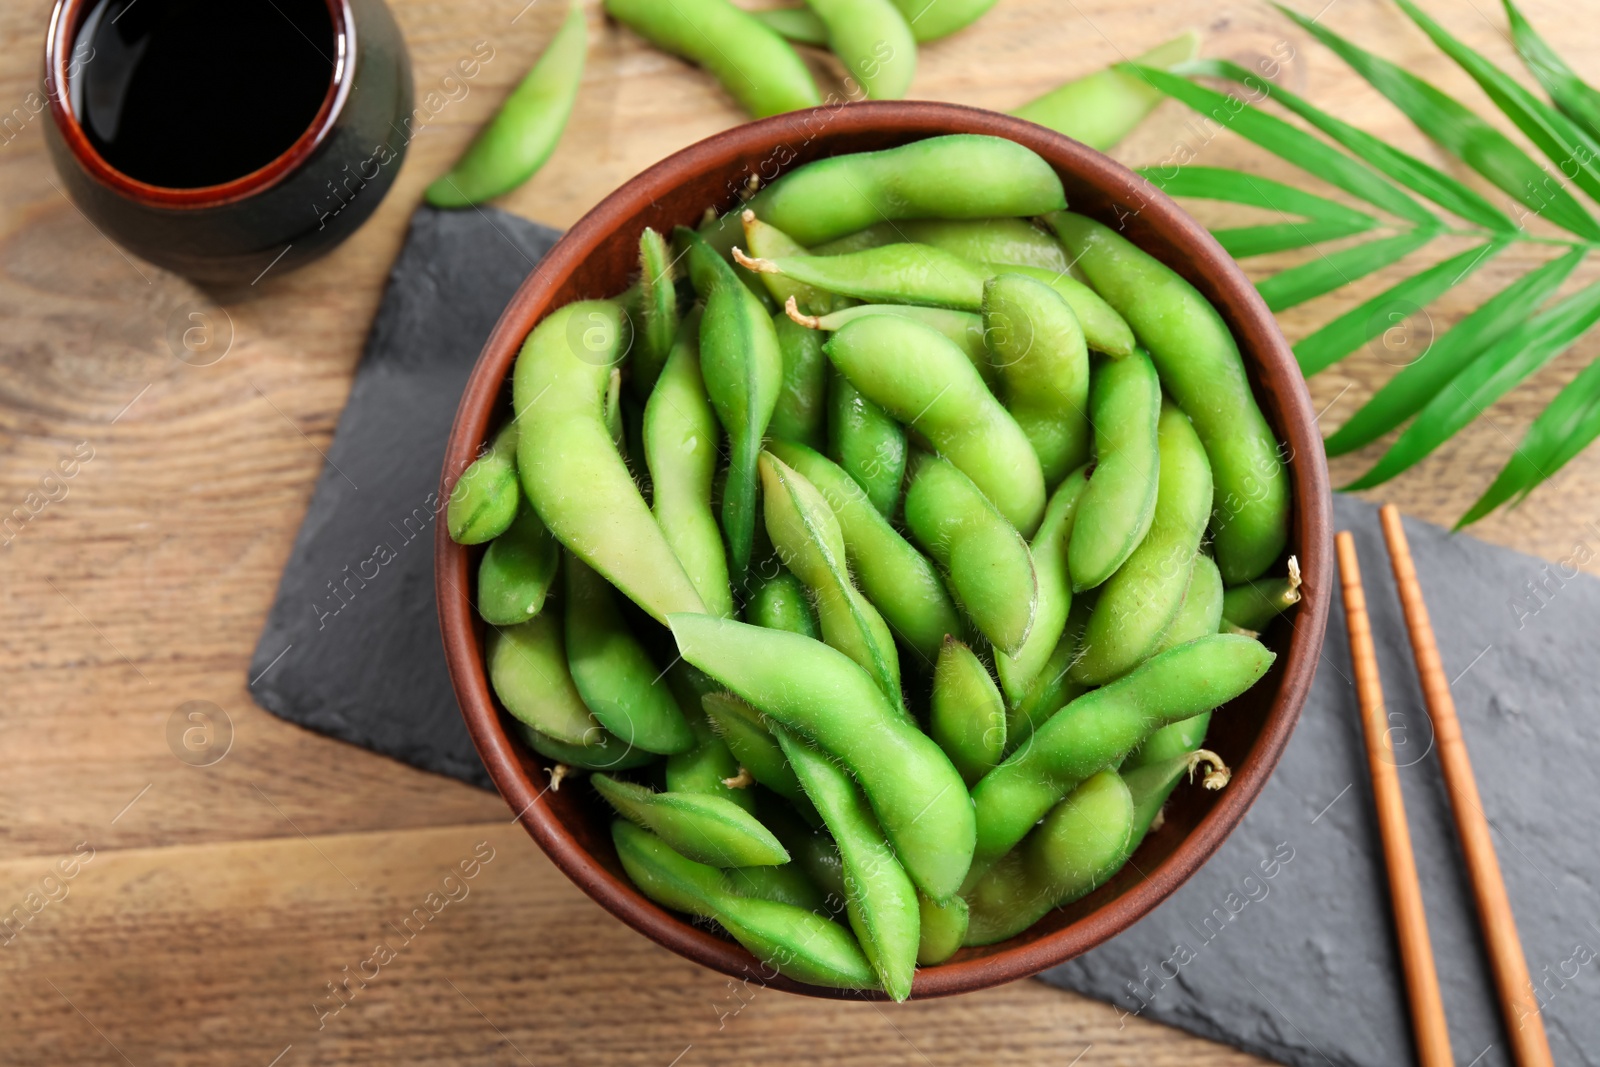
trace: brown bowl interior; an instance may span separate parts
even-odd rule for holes
[[[1328,612],[1331,506],[1324,455],[1303,378],[1270,313],[1238,267],[1199,224],[1141,178],[1102,154],[1040,126],[991,112],[930,102],[871,102],[789,114],[731,129],[679,152],[632,179],[584,216],[533,271],[510,302],[487,343],[462,398],[447,450],[441,488],[446,495],[509,406],[509,379],[516,353],[529,331],[545,314],[573,300],[613,296],[629,285],[641,230],[698,224],[707,208],[730,209],[753,175],[765,181],[814,158],[884,148],[943,133],[981,133],[1007,137],[1036,151],[1059,171],[1072,209],[1108,223],[1186,277],[1217,306],[1240,344],[1261,409],[1288,450],[1295,511],[1290,550],[1300,558],[1304,597],[1291,616],[1277,622],[1262,638],[1280,655],[1268,677],[1214,718],[1208,742],[1236,771],[1232,783],[1219,794],[1186,787],[1175,793],[1162,828],[1148,838],[1120,874],[1090,896],[1052,913],[1020,936],[994,946],[963,950],[947,963],[918,971],[912,995],[925,998],[976,990],[1031,975],[1081,953],[1130,926],[1184,882],[1219,846],[1259,793],[1289,738],[1314,675]],[[508,719],[491,694],[483,663],[483,629],[471,604],[476,553],[450,542],[441,522],[435,551],[438,606],[449,668],[467,726],[493,781],[530,834],[570,878],[618,918],[675,952],[727,974],[818,997],[862,996],[776,977],[741,947],[641,896],[622,872],[609,838],[610,814],[581,782],[550,793],[545,761],[506,731]]]

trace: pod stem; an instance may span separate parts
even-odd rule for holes
[[[573,772],[573,768],[563,763],[557,763],[549,772],[550,782],[549,791],[558,792],[563,781]]]
[[[813,330],[822,329],[822,319],[818,316],[805,314],[799,311],[796,297],[792,295],[786,300],[785,311],[788,317],[797,324]],[[1297,564],[1294,573],[1298,573]]]
[[[1204,788],[1211,791],[1221,790],[1230,782],[1232,773],[1220,756],[1210,750],[1198,749],[1189,756],[1188,772],[1191,782],[1196,769],[1203,763],[1210,763],[1210,768],[1204,775],[1202,780]]]
[[[732,789],[745,789],[757,783],[747,768],[741,765],[737,775],[733,777],[721,779],[722,784],[726,787]]]
[[[749,257],[741,248],[735,246],[732,250],[733,258],[738,265],[755,272],[781,274],[781,270],[776,263],[770,260]]]

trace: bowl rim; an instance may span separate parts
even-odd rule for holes
[[[1270,374],[1284,425],[1275,428],[1288,447],[1295,534],[1303,582],[1277,692],[1251,748],[1235,768],[1234,778],[1186,837],[1133,887],[1062,928],[989,955],[918,969],[912,997],[927,998],[975,991],[1037,974],[1106,941],[1154,909],[1214,854],[1260,793],[1292,734],[1316,671],[1329,608],[1332,516],[1328,473],[1310,397],[1292,352],[1256,289],[1208,231],[1147,180],[1093,148],[1025,120],[964,105],[918,101],[880,101],[829,105],[736,126],[679,150],[621,185],[581,218],[530,272],[508,304],[486,342],[461,397],[445,454],[438,499],[443,500],[486,439],[490,419],[524,338],[548,309],[544,306],[582,264],[589,251],[638,213],[640,205],[701,174],[730,171],[753,155],[769,154],[800,133],[821,127],[831,135],[895,130],[912,138],[958,132],[992,133],[1037,148],[1056,166],[1070,165],[1083,180],[1131,204],[1233,301],[1242,321],[1229,321],[1256,389]],[[654,904],[590,855],[562,825],[527,772],[490,691],[469,592],[469,549],[455,544],[440,522],[435,544],[435,580],[440,624],[451,680],[469,732],[494,784],[529,833],[561,871],[614,916],[664,947],[722,973],[798,993],[831,998],[882,998],[882,992],[826,989],[775,975],[741,947]]]

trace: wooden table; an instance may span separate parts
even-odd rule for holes
[[[499,798],[302,731],[256,708],[245,689],[248,660],[337,421],[385,276],[422,187],[456,155],[555,29],[556,0],[391,0],[412,50],[419,98],[437,90],[442,103],[376,218],[338,252],[300,273],[271,275],[226,307],[235,335],[227,358],[203,368],[177,361],[165,340],[171,317],[205,296],[186,282],[123,256],[60,193],[35,120],[6,123],[0,142],[0,513],[39,493],[52,497],[0,552],[0,911],[37,904],[0,944],[0,1062],[26,1064],[594,1063],[651,1065],[762,1062],[1239,1064],[1250,1058],[1031,982],[951,1001],[892,1006],[814,1001],[742,987],[678,959],[622,927],[570,885],[512,823]],[[1331,57],[1261,3],[1176,0],[1004,0],[974,29],[923,51],[916,94],[1002,109],[1198,24],[1208,35],[1207,54],[1248,58],[1287,38],[1298,52],[1286,82],[1389,140],[1438,158],[1418,133]],[[570,225],[606,191],[669,152],[740,120],[710,80],[603,20],[593,2],[589,67],[570,131],[551,164],[505,206],[549,224]],[[1592,336],[1385,493],[1414,515],[1449,522],[1479,493],[1534,413],[1600,348]],[[1517,512],[1481,524],[1479,535],[1559,561],[1593,536],[1600,452],[1590,452]],[[1382,0],[1336,0],[1325,21],[1477,102],[1482,97]],[[0,7],[0,119],[35,88],[47,11],[43,0]],[[438,915],[335,1014],[328,984],[345,981],[478,847],[493,857]],[[227,757],[201,768],[176,760],[167,740],[176,710],[192,700],[212,703],[232,726]],[[1365,352],[1315,379],[1312,392],[1330,424],[1349,414],[1392,370]],[[1580,70],[1600,75],[1600,40],[1574,5],[1528,0],[1531,17]],[[1473,0],[1435,0],[1427,6],[1473,45],[1511,67],[1499,12]],[[1168,103],[1117,155],[1147,163],[1168,152],[1188,114]],[[1445,324],[1527,262],[1509,252],[1433,312]],[[1203,161],[1291,177],[1282,165],[1226,134],[1205,147]],[[495,50],[479,77],[451,97],[445,72],[482,40]],[[1291,339],[1357,300],[1343,292],[1284,316]],[[47,467],[90,454],[70,481],[41,483]],[[1362,470],[1372,451],[1334,465],[1336,483]]]

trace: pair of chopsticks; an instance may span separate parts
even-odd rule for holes
[[[1379,514],[1423,692],[1437,743],[1439,758],[1469,876],[1515,1063],[1520,1067],[1554,1067],[1548,1041],[1452,697],[1399,513],[1393,505],[1384,505]],[[1419,1059],[1423,1067],[1453,1067],[1449,1038],[1406,816],[1354,542],[1348,530],[1336,536],[1353,665],[1380,830]]]

